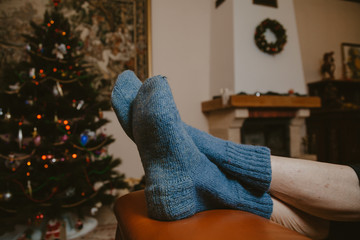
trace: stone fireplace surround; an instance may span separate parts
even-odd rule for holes
[[[209,133],[217,137],[239,143],[241,143],[241,129],[246,119],[259,118],[264,120],[278,118],[289,118],[289,136],[290,142],[289,157],[314,159],[314,157],[305,156],[304,150],[302,147],[302,143],[306,130],[306,118],[310,116],[310,108],[321,108],[321,101],[319,97],[291,96],[284,96],[262,95],[258,96],[252,95],[231,95],[226,102],[222,97],[208,101],[202,102],[202,110],[208,119],[209,127]]]

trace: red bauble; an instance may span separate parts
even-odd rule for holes
[[[55,7],[57,7],[61,1],[62,0],[52,0]]]

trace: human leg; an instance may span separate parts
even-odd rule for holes
[[[197,147],[206,157],[216,164],[219,168],[230,176],[234,177],[249,188],[251,188],[259,192],[264,192],[268,190],[270,185],[271,177],[270,152],[268,148],[264,147],[237,144],[214,137],[204,132],[183,123],[183,127]],[[112,104],[119,121],[127,135],[133,140],[132,123],[132,109],[133,101],[139,90],[142,84],[141,82],[132,71],[127,70],[118,76],[116,83],[112,92]],[[165,78],[161,76],[156,76],[153,78]]]
[[[243,187],[238,181],[228,178],[210,161],[199,151],[184,129],[170,90],[165,78],[155,78],[147,79],[140,89],[134,101],[133,108],[133,135],[139,151],[145,172],[146,182],[145,192],[150,217],[161,220],[174,220],[188,217],[197,212],[215,208],[231,208],[251,212],[269,219],[272,211],[272,202],[269,193],[253,194]]]
[[[314,224],[314,221],[319,221],[319,219],[304,213],[285,204],[281,205],[277,202],[272,216],[272,220],[276,222],[277,219],[282,219],[280,223],[286,224],[285,226],[296,230],[295,226],[301,226],[301,229],[304,229],[308,231],[305,227],[318,226],[322,226],[327,224],[321,224],[325,222],[321,219],[319,224],[321,225]],[[187,133],[191,134],[192,138],[191,140],[197,143],[196,147],[202,151],[207,153],[210,157],[217,158],[219,158],[222,163],[225,158],[226,160],[225,154],[219,154],[216,149],[219,149],[219,145],[220,146],[228,141],[226,141],[214,138],[204,133],[190,127],[184,124],[183,126],[178,128],[185,128]],[[131,108],[134,96],[141,84],[136,84],[139,86],[133,88],[133,91],[128,92],[128,86],[121,86],[124,87],[123,91],[125,91],[127,95],[123,95],[121,100],[120,98],[120,102],[125,102],[125,104],[118,105],[114,104],[117,115],[121,123],[125,131],[128,133],[129,137],[133,138],[132,133],[132,126],[128,122],[132,116],[129,116],[129,111],[133,108]],[[152,192],[149,197],[151,202],[153,201],[153,207],[156,201],[158,205],[165,205],[163,200],[155,200],[151,200],[151,195],[152,196],[156,196],[155,192]],[[245,167],[247,165],[251,168],[251,164],[257,164],[262,165],[258,162],[252,162],[242,161],[246,164],[240,165],[240,167]],[[158,175],[156,174],[148,173],[148,182],[154,182],[151,175]],[[174,201],[169,201],[166,205],[175,206]],[[119,99],[116,92],[113,92],[113,96],[115,100]],[[128,116],[127,121],[123,121],[122,115]],[[210,140],[214,140],[215,144],[207,144],[207,141],[212,141]],[[288,220],[295,225],[294,226],[287,224],[286,220]],[[279,211],[279,209],[283,209],[285,205],[287,210],[288,211]],[[176,179],[180,179],[184,177],[184,176],[173,177]],[[244,153],[246,159],[246,158],[251,151],[247,152],[249,153]],[[188,176],[188,172],[187,174],[185,170],[185,181]],[[192,184],[187,183],[189,188],[191,189]],[[243,157],[238,159],[241,164],[241,160],[245,157],[241,156]],[[151,146],[151,142],[143,145],[147,145]],[[252,172],[247,175],[251,178]],[[171,182],[173,175],[171,176],[166,176],[171,178],[170,181]],[[167,187],[174,188],[171,184]],[[161,185],[159,182],[154,185]],[[154,139],[154,136],[149,138],[150,139]],[[241,147],[243,145],[235,145],[237,146]],[[217,166],[221,167],[221,163]],[[231,175],[236,176],[236,173]],[[160,190],[161,193],[165,190]],[[314,230],[311,227],[310,231]],[[313,234],[310,232],[310,237]],[[207,163],[206,159],[203,161]],[[147,132],[145,131],[138,131],[141,132]],[[149,151],[153,151],[153,148],[150,150]],[[218,147],[212,147],[216,145]],[[157,211],[155,208],[153,211]],[[122,88],[118,88],[117,91],[120,89]],[[119,103],[118,101],[114,103]],[[163,134],[158,134],[159,136]],[[191,179],[190,183],[193,180]],[[126,128],[126,124],[128,124],[127,126]],[[230,172],[232,171],[228,171],[228,173]],[[261,176],[259,179],[261,180]],[[192,200],[190,199],[192,204]],[[165,212],[167,211],[169,210],[165,210]],[[175,216],[171,216],[171,218],[173,217]],[[202,140],[205,139],[205,141]],[[156,192],[159,193],[159,191]],[[191,204],[188,205],[191,206]],[[141,125],[143,124],[138,124]],[[149,190],[152,191],[154,190]],[[255,172],[256,175],[256,171]],[[271,170],[270,173],[271,174]],[[150,181],[149,180],[150,177]]]
[[[283,157],[271,156],[272,178],[270,189],[270,194],[288,204],[307,213],[324,219],[338,221],[360,221],[360,193],[359,180],[353,169],[347,166],[320,162],[300,159],[287,158]]]
[[[270,218],[271,221],[290,229],[300,233],[312,239],[324,239],[328,236],[329,230],[330,221],[308,214],[285,203],[273,197],[273,212]]]

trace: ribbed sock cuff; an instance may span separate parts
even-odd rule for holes
[[[249,194],[249,198],[247,200],[245,197],[244,201],[247,201],[247,207],[248,211],[257,215],[261,216],[265,218],[270,219],[271,215],[273,211],[273,202],[271,197],[269,193],[265,193],[261,196],[255,197],[253,195]],[[241,203],[244,204],[244,203],[245,202]]]
[[[225,157],[220,167],[221,168],[226,169],[227,172],[235,176],[239,175],[238,176],[240,181],[248,184],[249,186],[262,191],[268,191],[271,181],[271,173],[270,151],[267,147],[257,146],[238,144],[228,141],[227,140],[225,148]]]
[[[254,188],[255,191],[263,192],[269,189],[271,178],[271,173],[270,150],[265,147],[240,144],[218,138],[185,124],[183,125],[200,151],[204,154],[224,172],[237,180],[249,188]]]

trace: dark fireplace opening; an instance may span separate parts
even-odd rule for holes
[[[290,156],[290,137],[289,130],[290,118],[278,118],[274,119],[268,118],[250,118],[246,119],[241,129],[241,143],[247,144],[265,146],[271,149],[271,154],[274,155],[288,157]]]

